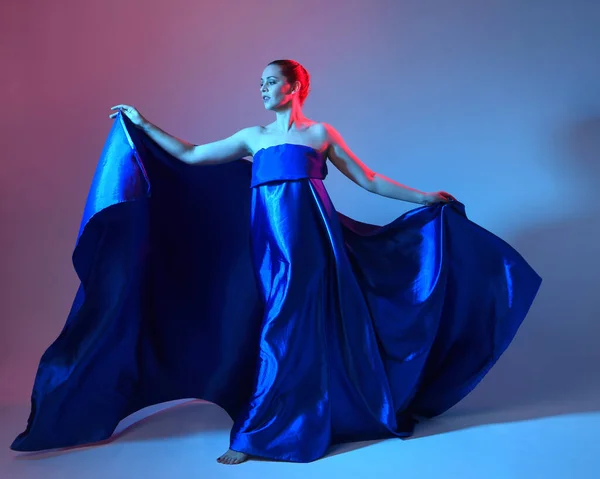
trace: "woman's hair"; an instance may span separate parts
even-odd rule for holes
[[[298,93],[301,106],[303,105],[309,93],[310,81],[310,76],[307,70],[299,63],[293,60],[285,59],[272,61],[269,65],[275,65],[280,67],[282,74],[290,84],[292,84],[297,81],[301,83],[301,88]]]

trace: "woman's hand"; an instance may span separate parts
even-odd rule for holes
[[[425,194],[421,202],[422,205],[429,206],[438,203],[443,202],[441,203],[446,203],[457,200],[454,197],[448,193],[443,191],[439,191],[437,192],[425,193]]]
[[[119,111],[123,112],[132,122],[136,127],[143,129],[147,126],[149,122],[139,113],[135,107],[123,104],[122,104],[111,107],[111,110],[117,110],[117,112],[113,113],[108,117],[112,119],[116,117]]]

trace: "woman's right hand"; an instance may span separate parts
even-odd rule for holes
[[[123,112],[132,122],[135,126],[142,129],[146,127],[149,123],[139,112],[135,107],[129,105],[122,104],[111,107],[111,110],[117,110],[108,117],[112,119],[116,117],[119,111]]]

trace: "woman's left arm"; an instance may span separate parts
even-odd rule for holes
[[[423,192],[398,183],[372,170],[359,159],[349,148],[340,134],[330,125],[322,123],[326,130],[329,146],[327,151],[328,157],[335,167],[351,180],[363,188],[378,195],[424,205],[428,205],[440,202],[446,202],[455,200],[453,196],[443,191],[430,193]]]

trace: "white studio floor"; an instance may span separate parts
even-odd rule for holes
[[[0,406],[1,439],[3,447],[0,456],[0,479],[101,479],[138,478],[142,479],[229,478],[361,478],[390,478],[531,479],[590,479],[600,477],[600,393],[591,393],[585,397],[491,411],[478,412],[474,404],[481,403],[476,391],[444,415],[419,425],[414,436],[407,440],[394,439],[341,446],[322,459],[309,464],[300,464],[254,461],[235,466],[227,466],[216,463],[215,458],[227,449],[231,420],[218,406],[200,401],[184,401],[147,409],[123,421],[119,426],[115,438],[102,444],[66,450],[35,453],[16,453],[8,449],[10,442],[24,427],[28,413],[28,405]]]

